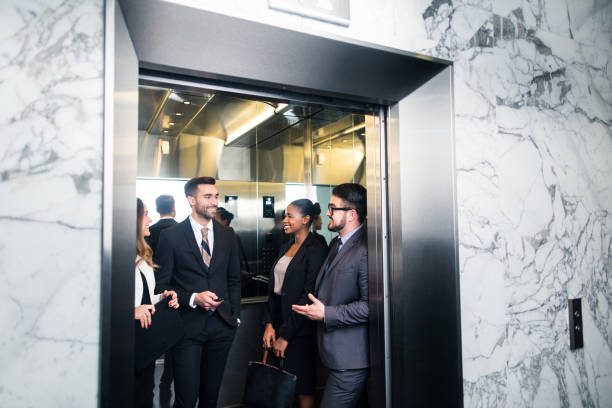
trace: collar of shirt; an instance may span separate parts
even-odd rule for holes
[[[341,237],[339,237],[343,247],[353,235],[362,228],[362,225],[359,225],[358,227]]]
[[[174,219],[174,217],[170,216],[164,216],[159,218],[161,219],[159,220],[164,219]]]
[[[210,220],[206,227],[203,226],[193,219],[192,215],[190,215],[189,218],[192,229],[194,233],[194,237],[196,241],[198,247],[201,247],[202,238],[202,234],[201,230],[204,228],[207,228],[208,236],[208,242],[210,250],[211,256],[212,256],[214,244],[214,239],[213,222],[214,221]]]

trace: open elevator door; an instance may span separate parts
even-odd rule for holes
[[[239,84],[286,94],[294,93],[387,106],[388,121],[381,123],[381,137],[411,137],[428,147],[428,130],[421,128],[409,136],[401,101],[443,71],[451,78],[450,62],[345,39],[328,38],[265,25],[160,0],[142,1],[107,0],[106,5],[104,174],[102,312],[100,405],[105,407],[129,405],[131,401],[131,358],[133,333],[131,307],[134,280],[124,272],[133,266],[132,229],[134,215],[136,126],[122,121],[117,108],[112,101],[116,99],[136,108],[128,102],[135,93],[139,82],[134,68],[190,76],[223,83]],[[408,302],[417,311],[430,306],[408,298],[403,290],[384,293],[384,282],[370,285],[380,292],[370,294],[370,307],[383,315],[370,326],[371,348],[376,346],[378,354],[371,353],[375,379],[372,406],[406,406],[428,395],[429,406],[442,405],[462,406],[458,302],[458,270],[456,265],[440,264],[436,258],[436,241],[426,234],[393,234],[400,226],[393,223],[395,214],[410,206],[414,194],[424,198],[419,204],[420,227],[426,219],[456,249],[456,231],[445,229],[450,217],[435,217],[435,199],[442,198],[454,207],[454,185],[440,184],[441,195],[429,194],[439,180],[431,175],[454,172],[453,163],[434,155],[435,162],[423,163],[427,170],[416,169],[414,188],[383,192],[373,198],[368,195],[368,222],[378,219],[390,227],[387,235],[377,232],[376,246],[369,248],[370,268],[394,268],[389,285],[425,294],[439,294],[431,286],[447,285],[451,308],[445,312],[440,306],[434,314],[412,313],[409,318],[391,319],[384,306],[385,302]],[[418,339],[419,347],[402,352],[385,347],[385,339],[396,333],[400,348],[407,345],[400,340],[412,341],[411,332],[415,326],[449,334],[450,342],[426,342],[426,336]],[[405,174],[394,172],[392,163],[385,163],[393,146],[379,145],[378,182],[382,186]],[[396,248],[412,250],[410,257],[399,257],[400,262],[382,262]],[[437,146],[441,149],[452,149],[452,124],[443,131],[451,136]],[[422,370],[429,354],[437,356],[435,370]],[[444,81],[444,96],[452,102],[451,81]],[[439,281],[427,279],[440,267],[444,268]],[[391,380],[399,368],[410,375]],[[425,105],[438,101],[425,96],[420,102]],[[422,301],[435,302],[435,297],[420,297]],[[125,78],[127,87],[114,86]],[[121,13],[125,18],[129,36],[124,29]],[[411,224],[401,225],[404,230]]]
[[[385,110],[369,104],[348,103],[337,100],[328,102],[312,96],[290,97],[226,84],[222,87],[198,78],[179,79],[165,73],[141,72],[139,89],[138,168],[136,184],[136,193],[150,209],[155,207],[155,198],[163,193],[176,197],[176,221],[182,221],[191,211],[182,193],[184,183],[191,177],[206,175],[215,177],[219,195],[219,205],[231,214],[231,225],[239,239],[244,260],[241,264],[241,324],[231,349],[219,395],[219,406],[238,406],[242,400],[248,362],[260,359],[263,316],[267,307],[267,284],[269,275],[284,237],[279,227],[284,209],[295,199],[306,198],[319,203],[322,208],[320,226],[312,231],[328,245],[336,234],[326,229],[329,221],[325,211],[334,186],[347,182],[358,183],[367,188],[369,203],[367,224],[371,257],[370,275],[372,303],[371,328],[381,330],[383,308],[377,304],[382,298],[382,268],[377,263],[383,230],[380,223],[381,196],[380,164],[386,161],[379,156],[386,151],[379,145],[385,138],[379,115],[385,116]],[[385,397],[381,392],[374,393],[376,380],[384,387],[384,373],[377,362],[386,360],[380,355],[383,345],[381,335],[372,334],[372,369],[370,399]],[[319,363],[316,394],[320,398],[325,382],[325,371]]]
[[[135,191],[138,102],[138,59],[119,4],[116,0],[108,0],[105,4],[104,108],[103,171],[102,252],[100,352],[99,395],[101,407],[132,406],[133,379],[134,325],[134,278],[132,274],[136,249],[135,231],[136,221]]]

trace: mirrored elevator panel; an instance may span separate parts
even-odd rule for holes
[[[160,218],[155,209],[155,197],[168,193],[176,199],[176,221],[184,220],[191,212],[183,191],[184,183],[194,176],[214,176],[217,180],[220,207],[234,215],[230,225],[238,235],[244,256],[242,264],[242,298],[256,299],[266,295],[268,275],[282,244],[289,238],[283,232],[282,221],[286,207],[294,199],[307,198],[320,203],[322,223],[318,231],[329,243],[334,236],[327,229],[328,219],[325,213],[334,186],[348,181],[366,185],[366,118],[371,112],[356,112],[329,106],[274,100],[265,100],[218,92],[141,85],[139,89],[139,144],[137,194],[146,203],[154,223]]]

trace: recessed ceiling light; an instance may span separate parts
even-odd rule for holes
[[[174,126],[175,124],[175,122],[169,122],[169,126]]]
[[[168,130],[165,129],[161,132],[165,133],[168,133]]]
[[[176,112],[175,115],[178,116],[183,116],[183,113],[179,112]]]
[[[186,100],[182,102],[186,105],[190,105],[191,103],[192,102]]]

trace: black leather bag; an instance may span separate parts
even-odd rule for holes
[[[138,371],[146,367],[171,348],[182,338],[184,334],[182,321],[178,310],[172,308],[167,305],[167,298],[155,304],[155,312],[152,317],[153,324],[146,329],[141,327],[139,321],[135,321],[135,369]]]
[[[289,408],[293,406],[293,402],[297,377],[290,373],[272,365],[266,363],[268,351],[266,350],[261,362],[250,361],[248,367],[246,384],[243,402],[245,406],[256,408]]]

